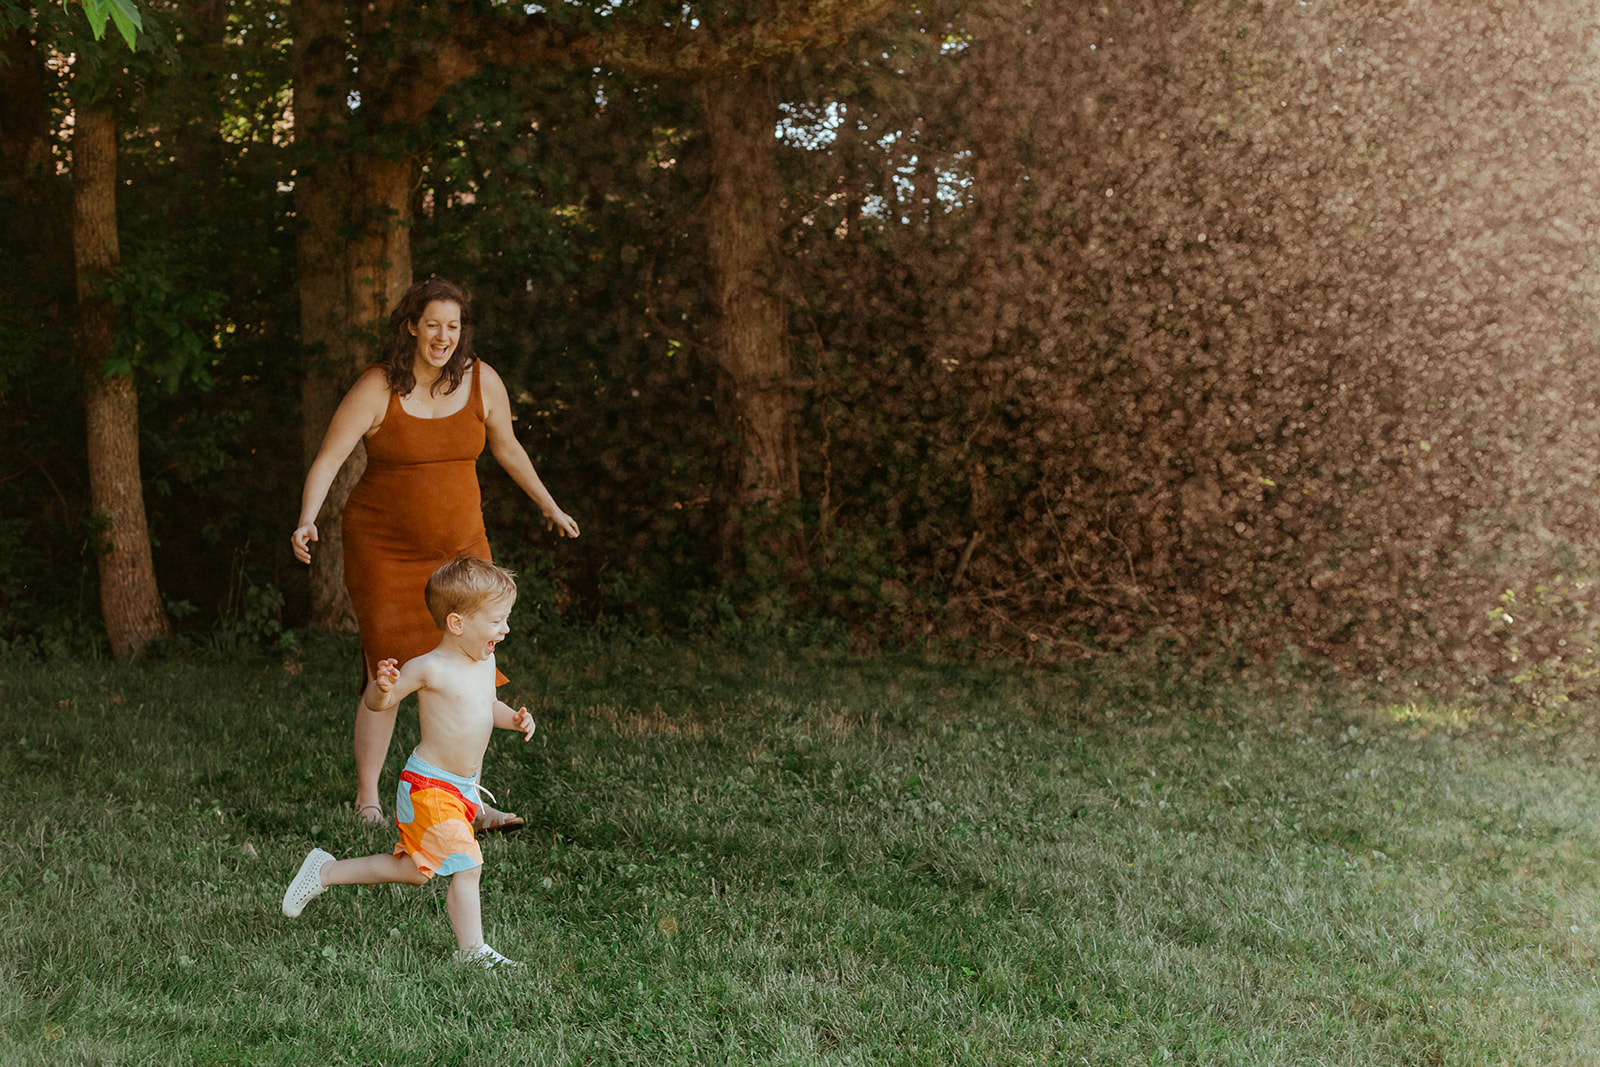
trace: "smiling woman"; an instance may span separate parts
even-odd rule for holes
[[[367,465],[343,512],[344,574],[360,628],[364,686],[381,660],[402,662],[432,650],[439,635],[422,596],[427,579],[440,565],[462,555],[491,559],[483,521],[475,463],[486,442],[497,459],[562,536],[577,537],[578,524],[557,506],[513,432],[509,399],[501,377],[474,355],[470,299],[461,288],[441,278],[431,278],[409,288],[391,314],[382,362],[367,368],[337,409],[305,481],[299,525],[290,538],[297,559],[309,564],[318,533],[315,521],[334,478],[359,441],[365,440]],[[355,729],[358,813],[368,822],[383,822],[377,784],[394,727],[395,713],[363,712],[358,706]],[[522,821],[485,806],[480,829],[512,829]]]

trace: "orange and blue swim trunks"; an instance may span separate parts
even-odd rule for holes
[[[397,791],[395,815],[399,836],[393,855],[409,855],[424,875],[452,874],[481,865],[483,861],[481,850],[473,835],[472,822],[479,808],[477,782],[429,764],[413,753],[402,772]]]

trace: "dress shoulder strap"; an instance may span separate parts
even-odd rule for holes
[[[378,428],[368,435],[368,440],[380,432],[393,421],[391,418],[397,409],[403,414],[406,414],[400,402],[400,396],[393,389],[388,387],[386,381],[385,386],[388,397],[386,404],[384,418],[379,424]],[[373,363],[364,368],[362,373],[375,368],[381,368],[381,364]]]
[[[483,403],[480,382],[483,362],[475,357],[469,371],[471,378],[471,390],[466,407],[471,408],[476,404],[476,409],[480,418],[486,418],[486,409]]]

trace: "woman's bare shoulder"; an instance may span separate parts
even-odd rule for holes
[[[351,390],[360,388],[381,390],[386,393],[389,389],[387,371],[383,364],[368,364],[361,372]]]
[[[386,405],[389,397],[390,390],[387,377],[383,367],[379,365],[372,365],[363,370],[346,396],[365,406]]]
[[[490,365],[480,359],[477,363],[482,397],[487,412],[494,414],[499,408],[509,408],[509,399],[506,386],[501,378]]]

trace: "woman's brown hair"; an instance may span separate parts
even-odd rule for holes
[[[390,390],[401,397],[409,395],[416,383],[414,369],[417,341],[411,330],[419,321],[428,304],[435,301],[454,302],[460,309],[460,336],[455,350],[430,389],[430,395],[436,394],[443,384],[446,396],[458,387],[473,359],[473,323],[469,297],[464,290],[452,282],[435,276],[414,284],[406,291],[391,313],[381,361]]]

